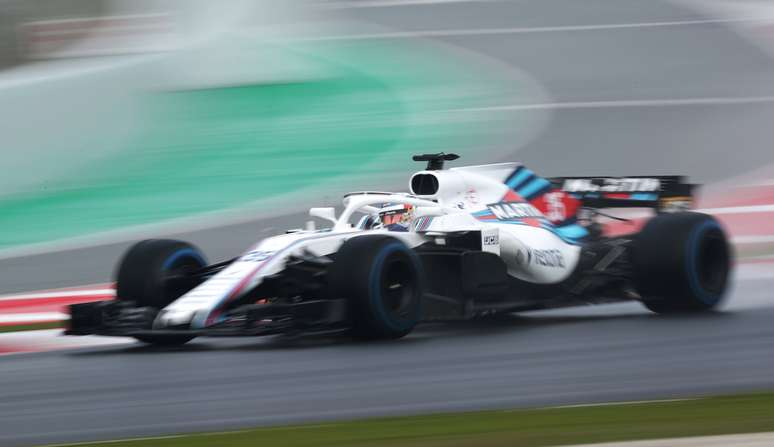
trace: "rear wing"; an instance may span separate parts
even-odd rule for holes
[[[631,176],[627,177],[557,177],[549,179],[553,188],[563,191],[582,202],[582,206],[594,208],[653,208],[660,212],[666,212],[690,209],[693,205],[695,184],[687,183],[685,176]]]

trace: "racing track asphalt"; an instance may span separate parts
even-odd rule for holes
[[[461,325],[424,327],[402,341],[379,344],[354,344],[328,341],[288,343],[270,339],[198,340],[181,349],[168,351],[136,347],[110,348],[11,356],[0,359],[0,445],[11,446],[242,427],[261,424],[421,412],[663,398],[774,387],[774,308],[770,291],[774,279],[741,279],[726,312],[696,317],[659,318],[648,314],[635,303],[545,313]],[[520,67],[542,83],[554,103],[774,95],[774,61],[720,23],[653,28],[599,29],[521,34],[472,34],[438,37],[445,42]],[[627,174],[681,172],[700,182],[720,180],[772,161],[769,145],[773,140],[774,103],[725,105],[582,107],[554,110],[546,130],[512,156],[546,175],[598,173]],[[400,30],[479,29],[705,20],[707,16],[669,3],[622,0],[576,2],[572,0],[526,0],[507,2],[444,3],[384,8],[360,8],[335,12]],[[126,244],[113,245],[0,261],[2,292],[9,292],[106,281]],[[231,256],[262,235],[296,226],[306,218],[297,214],[179,235],[202,246],[215,260]],[[506,116],[530,111],[502,111]]]

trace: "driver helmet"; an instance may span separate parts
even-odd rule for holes
[[[384,228],[395,231],[408,231],[413,214],[414,208],[412,205],[406,204],[386,204],[379,210],[379,221]]]

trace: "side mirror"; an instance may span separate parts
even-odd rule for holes
[[[317,217],[331,222],[335,224],[337,220],[335,213],[335,208],[331,207],[321,207],[317,208],[311,208],[309,211],[309,215],[313,217]]]

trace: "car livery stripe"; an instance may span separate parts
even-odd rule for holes
[[[426,231],[429,227],[432,222],[433,218],[434,217],[428,216],[422,216],[424,217],[420,217],[416,220],[415,227],[415,231],[419,232]]]
[[[517,189],[528,182],[530,180],[535,177],[534,172],[520,165],[514,172],[506,181],[506,185],[513,189]]]
[[[551,185],[549,181],[543,178],[537,177],[521,188],[517,189],[517,193],[528,200],[532,198],[537,195],[543,191],[548,189]]]
[[[505,194],[503,198],[499,201],[506,202],[525,202],[524,198],[519,195],[514,191],[512,189],[508,189]]]
[[[482,217],[494,217],[494,215],[491,210],[487,209],[483,209],[485,210],[478,211],[470,214],[477,218]]]
[[[631,195],[631,199],[633,200],[654,201],[658,199],[658,195],[653,193],[634,193]]]
[[[562,227],[557,227],[549,223],[543,223],[542,228],[554,234],[567,243],[574,245],[580,245],[581,241],[580,240],[588,234],[586,230],[579,225],[575,224]]]
[[[580,239],[588,235],[588,231],[583,227],[576,223],[571,224],[559,227],[555,227],[556,232],[564,238],[574,240]]]
[[[514,225],[525,225],[546,230],[556,235],[565,242],[574,245],[580,244],[580,239],[588,235],[587,230],[581,226],[575,223],[561,227],[557,227],[552,224],[544,217],[534,218],[517,218],[505,220],[499,220],[491,211],[485,210],[470,214],[479,221],[492,223],[493,222]]]
[[[314,237],[310,237],[297,240],[284,248],[274,253],[243,278],[237,285],[220,300],[208,315],[204,318],[203,325],[205,327],[212,324],[220,315],[224,305],[238,297],[246,285],[265,267],[277,259],[279,255],[285,253],[301,243],[314,240],[336,237],[347,234],[352,234],[356,232],[327,234]],[[201,319],[195,318],[191,325],[194,326],[195,321]],[[251,250],[257,247],[260,244],[256,244]]]

